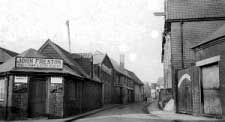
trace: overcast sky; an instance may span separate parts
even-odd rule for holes
[[[72,46],[72,52],[91,52],[98,50],[106,53],[110,56],[119,61],[119,55],[124,52],[125,56],[125,67],[135,72],[139,76],[142,81],[149,82],[154,82],[163,74],[161,61],[161,35],[163,28],[163,17],[154,17],[153,12],[163,11],[163,0],[0,0],[0,46],[20,53],[29,48],[39,49],[39,48],[48,38],[68,50],[68,41],[66,23],[67,18],[70,21]]]

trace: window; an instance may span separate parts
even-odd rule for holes
[[[0,101],[4,101],[5,97],[5,78],[0,78]]]

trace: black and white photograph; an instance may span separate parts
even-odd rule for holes
[[[23,122],[225,122],[225,0],[0,0],[0,121]]]

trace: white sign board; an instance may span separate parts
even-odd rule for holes
[[[63,60],[59,59],[52,59],[38,58],[18,57],[16,59],[16,67],[21,68],[41,68],[56,69],[62,69],[63,67]]]
[[[27,83],[28,81],[28,77],[26,76],[15,76],[14,82],[17,83]]]
[[[62,82],[62,77],[51,77],[51,83],[57,83],[61,84]]]

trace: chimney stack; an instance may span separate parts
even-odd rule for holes
[[[125,56],[126,55],[122,54],[120,56],[120,68],[123,68],[124,70],[125,64]]]

